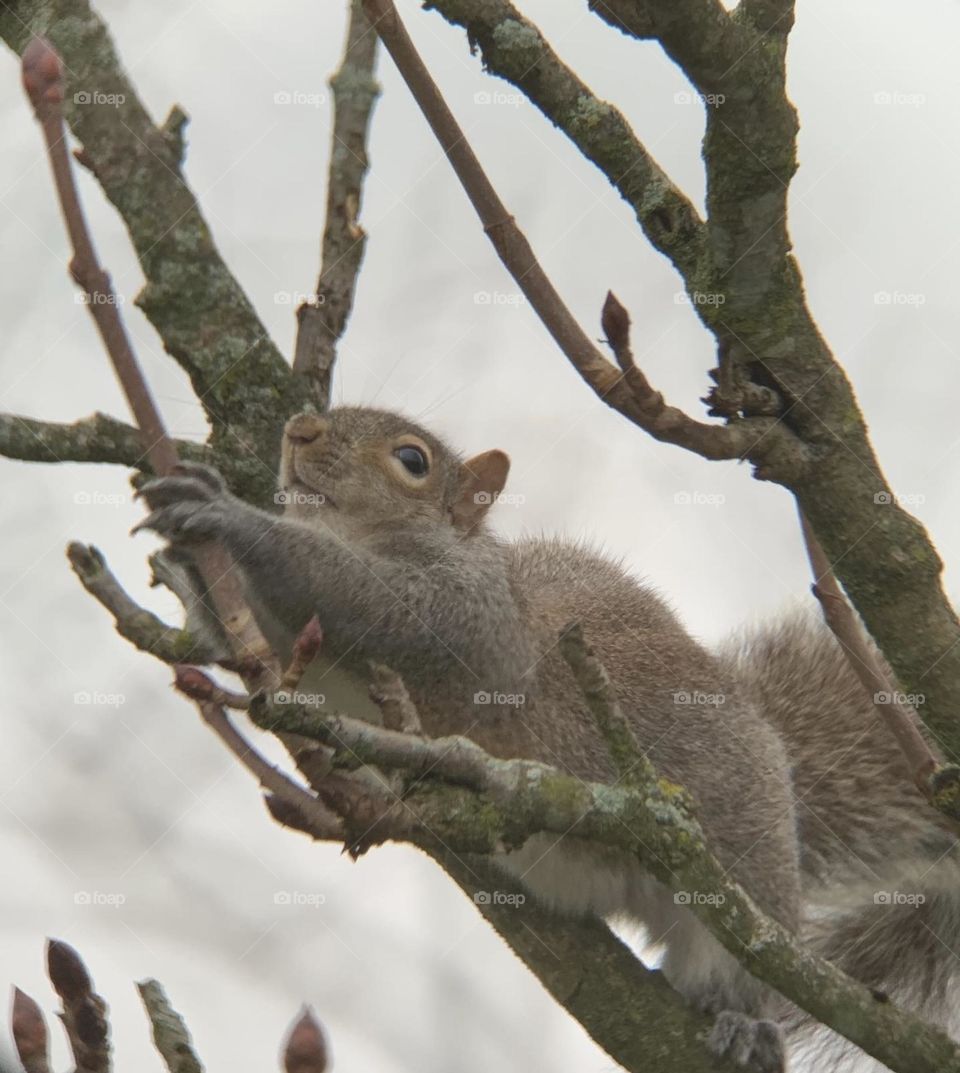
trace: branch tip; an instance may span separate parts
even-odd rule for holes
[[[64,68],[60,55],[51,43],[43,36],[35,36],[26,47],[22,55],[21,66],[22,84],[39,119],[44,110],[52,106],[59,106],[64,100]]]

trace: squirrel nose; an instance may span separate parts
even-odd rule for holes
[[[285,436],[294,443],[303,444],[312,443],[327,431],[328,423],[324,417],[314,414],[304,413],[295,416],[288,421],[284,430]]]

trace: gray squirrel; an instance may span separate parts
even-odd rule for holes
[[[959,960],[953,948],[960,935],[960,874],[953,839],[911,783],[902,756],[829,632],[811,617],[798,616],[733,640],[714,654],[690,637],[663,599],[619,566],[578,544],[539,538],[506,543],[491,533],[485,516],[505,486],[510,460],[497,450],[466,460],[430,432],[391,411],[344,407],[323,415],[299,414],[285,425],[279,481],[284,514],[262,511],[233,496],[211,468],[185,463],[177,475],[148,481],[141,490],[152,512],[138,528],[153,529],[185,556],[195,542],[215,539],[225,545],[242,571],[252,607],[282,651],[316,612],[325,633],[318,683],[328,702],[344,679],[365,682],[369,660],[387,663],[402,675],[428,735],[465,734],[496,756],[539,759],[588,781],[615,779],[606,748],[556,642],[561,628],[575,619],[610,675],[639,744],[659,771],[691,792],[712,850],[762,909],[862,982],[946,1023]],[[716,1015],[709,1045],[753,1071],[776,1073],[786,1068],[786,1030],[804,1031],[802,1018],[740,966],[672,893],[624,856],[577,839],[539,835],[498,861],[543,901],[564,912],[589,912],[642,924],[651,943],[665,948],[662,972],[689,1001]]]

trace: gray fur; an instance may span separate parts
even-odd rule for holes
[[[916,997],[940,993],[954,970],[923,937],[922,928],[959,927],[953,857],[934,863],[951,845],[905,777],[895,745],[886,737],[831,638],[808,623],[790,623],[713,655],[691,638],[661,597],[618,566],[580,546],[541,538],[504,545],[486,528],[484,514],[505,476],[505,459],[478,458],[465,462],[427,431],[390,412],[349,408],[291,419],[284,442],[281,484],[289,499],[283,517],[257,510],[228,494],[209,469],[187,465],[182,476],[149,482],[143,491],[154,513],[144,522],[182,548],[199,539],[220,539],[242,568],[255,607],[278,628],[285,645],[316,611],[325,632],[324,658],[313,681],[329,693],[339,675],[365,679],[367,659],[387,662],[402,674],[428,734],[465,734],[496,755],[540,759],[588,781],[614,778],[606,750],[556,642],[561,627],[576,619],[610,674],[640,745],[660,772],[689,789],[715,854],[762,908],[790,929],[800,929],[802,901],[811,938],[842,966],[879,986],[892,987],[891,962],[902,972],[898,942],[907,935],[917,964]],[[544,901],[568,912],[593,912],[641,923],[653,943],[665,946],[664,973],[690,1001],[721,1015],[710,1044],[763,1073],[784,1067],[779,1029],[768,1020],[783,1005],[742,969],[670,892],[623,855],[581,842],[572,834],[561,839],[539,835],[500,862]],[[933,868],[925,877],[910,871],[910,881],[937,888],[921,915],[864,901],[867,890],[899,889],[920,854]],[[430,455],[430,472],[421,480],[401,470],[392,449],[409,441]],[[878,916],[877,938],[861,938]]]

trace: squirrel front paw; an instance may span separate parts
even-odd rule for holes
[[[775,1022],[767,1020],[755,1020],[739,1012],[727,1010],[717,1016],[707,1044],[715,1054],[729,1057],[738,1064],[755,1073],[785,1073],[786,1061],[782,1030]]]
[[[170,476],[151,479],[138,490],[137,497],[145,499],[152,512],[133,529],[133,533],[146,529],[152,530],[176,544],[188,544],[212,540],[222,536],[232,509],[237,501],[230,495],[222,478],[216,470],[209,466],[197,463],[179,463]]]

